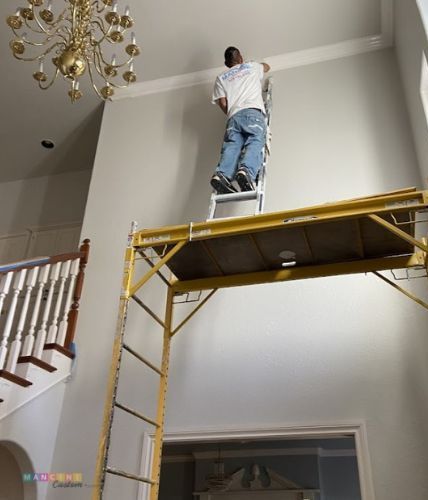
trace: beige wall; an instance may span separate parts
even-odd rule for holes
[[[91,174],[89,170],[48,176],[32,178],[18,181],[0,183],[0,235],[10,234],[19,232],[29,227],[44,226],[81,221],[83,217]]]
[[[423,53],[428,54],[427,35],[421,19],[416,0],[395,0],[395,34],[397,58],[405,92],[406,101],[410,116],[413,135],[420,166],[421,176],[426,187],[428,184],[428,125],[421,98],[420,91],[421,65]],[[420,2],[426,6],[426,2]],[[428,20],[428,8],[427,10],[427,22]]]
[[[367,425],[377,500],[398,500],[428,496],[426,466],[428,455],[426,388],[420,381],[428,377],[427,363],[426,312],[370,276],[362,275],[220,291],[173,343],[166,431],[236,428],[254,428],[364,421]],[[224,124],[220,111],[209,104],[210,86],[200,86],[111,103],[106,107],[82,233],[93,241],[80,315],[77,342],[79,352],[77,373],[67,389],[54,458],[55,470],[83,470],[86,482],[92,481],[111,347],[115,329],[124,247],[130,220],[137,219],[143,228],[205,219],[210,191],[208,182],[218,157]],[[267,210],[279,210],[380,192],[421,183],[393,51],[388,50],[294,69],[275,74],[272,159],[268,179]],[[132,419],[118,414],[121,433],[113,440],[111,465],[138,472],[142,427],[134,425]],[[153,415],[150,387],[141,368],[128,363],[121,388],[123,401]],[[160,337],[149,331],[130,309],[128,341],[151,354]],[[136,485],[117,481],[107,493],[105,499],[134,498]],[[89,492],[63,491],[62,500],[90,498]],[[156,303],[157,295],[153,293],[147,300]]]

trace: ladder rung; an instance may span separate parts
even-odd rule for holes
[[[251,191],[247,191],[234,193],[220,194],[214,195],[214,198],[217,203],[222,203],[236,201],[243,201],[252,200],[257,198],[257,190],[253,190]]]
[[[163,376],[164,375],[162,371],[157,367],[145,358],[139,354],[131,348],[126,344],[123,344],[123,348],[149,367],[150,368],[161,376]]]
[[[160,427],[158,423],[155,421],[132,409],[117,402],[115,402],[115,406],[130,414],[131,414],[158,428],[159,427]]]
[[[131,474],[121,470],[109,467],[105,467],[105,472],[115,475],[145,483],[153,485],[157,483],[148,478]]]

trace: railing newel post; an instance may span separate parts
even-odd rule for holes
[[[68,322],[64,345],[65,349],[70,349],[72,342],[73,342],[79,313],[80,300],[82,292],[85,275],[85,269],[88,262],[90,247],[90,239],[85,239],[80,247],[80,251],[82,254],[79,265],[79,271],[76,280],[71,308],[68,314]]]

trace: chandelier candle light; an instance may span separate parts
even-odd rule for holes
[[[130,43],[125,47],[126,61],[120,64],[116,63],[116,55],[112,55],[111,59],[106,57],[103,51],[107,43],[118,44],[124,41],[126,31],[133,26],[134,22],[127,6],[123,15],[118,14],[117,0],[60,0],[66,2],[63,11],[55,18],[52,8],[52,0],[29,0],[28,6],[17,9],[15,13],[7,18],[7,23],[16,37],[9,44],[15,58],[25,61],[38,61],[38,67],[33,76],[43,90],[52,86],[60,73],[71,84],[68,94],[73,102],[81,98],[83,94],[79,87],[79,78],[87,72],[94,90],[101,99],[109,99],[114,93],[114,88],[123,88],[136,81],[136,75],[133,69],[134,57],[140,55],[140,49],[136,44],[135,34],[132,32]],[[54,73],[48,83],[48,76],[45,72],[45,58],[53,55]],[[23,56],[27,49],[43,51],[34,57]],[[123,68],[122,78],[126,83],[121,85],[113,81]],[[25,28],[31,30],[34,40],[28,40]],[[102,81],[101,86],[97,85],[98,80]]]

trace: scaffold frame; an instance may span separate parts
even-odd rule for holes
[[[428,310],[427,302],[387,278],[380,271],[400,269],[417,269],[428,275],[428,242],[426,237],[415,238],[417,214],[428,211],[428,191],[418,191],[414,187],[389,193],[300,209],[231,219],[210,220],[204,222],[136,231],[134,226],[129,237],[126,251],[118,320],[109,375],[103,421],[101,429],[92,500],[102,500],[106,474],[112,474],[150,485],[150,500],[158,499],[171,340],[208,301],[218,289],[222,288],[360,273],[372,273]],[[154,451],[150,477],[143,477],[112,467],[107,462],[115,407],[147,422],[154,427]],[[159,375],[158,399],[156,421],[147,417],[118,401],[117,390],[123,351],[132,355]],[[163,330],[162,366],[157,367],[128,345],[124,339],[128,306],[132,298]],[[322,245],[318,250],[318,262],[315,257],[316,251],[311,250],[311,228],[317,226],[317,235],[325,230],[334,235],[335,228],[348,228],[344,235],[352,235],[353,249],[338,247],[346,258],[330,261],[337,253],[328,254],[329,242],[322,238]],[[135,294],[156,274],[167,287],[167,295],[164,318],[160,318]],[[277,250],[276,231],[287,241],[287,236],[292,235],[295,242],[303,241],[307,248],[307,265],[299,264],[299,257],[285,265],[269,256],[270,250]],[[175,327],[173,317],[175,298],[184,294],[203,291],[208,294],[198,296],[197,306]],[[244,273],[238,259],[234,261],[227,252],[227,242],[231,242],[232,250],[239,253],[239,244],[248,245],[247,252],[259,256],[260,268]],[[139,255],[151,268],[140,277],[135,276],[135,262]],[[229,273],[224,271],[224,264],[215,260],[222,251],[226,252]],[[204,273],[204,262],[210,262],[212,267],[211,276],[198,276],[198,272]],[[191,244],[193,249],[191,253],[184,256],[185,265],[180,261],[180,257]],[[169,279],[161,271],[165,265],[175,276]],[[214,239],[223,244],[216,247],[208,247]],[[261,240],[259,235],[269,235],[266,241]],[[287,230],[299,228],[296,234]],[[348,258],[354,254],[358,258]]]

